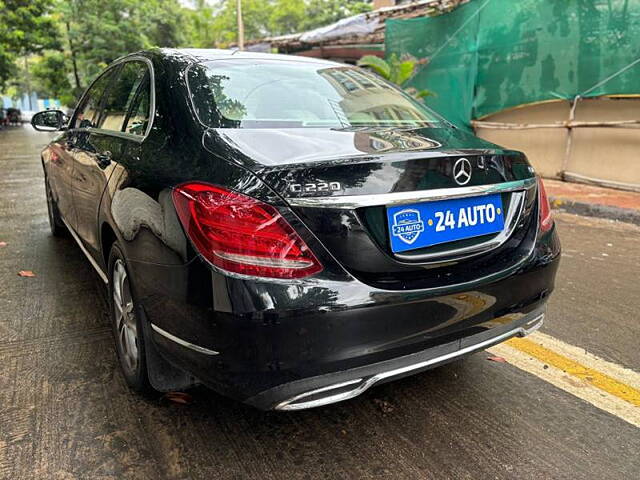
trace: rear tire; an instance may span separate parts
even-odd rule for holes
[[[51,233],[54,237],[63,237],[68,235],[68,230],[65,225],[60,214],[56,203],[52,196],[51,190],[47,179],[45,177],[45,187],[49,222]]]
[[[116,351],[122,373],[129,387],[140,393],[148,393],[152,391],[149,381],[146,360],[145,343],[139,306],[135,300],[131,276],[122,250],[117,242],[112,245],[109,257],[109,296],[110,316],[116,347]]]

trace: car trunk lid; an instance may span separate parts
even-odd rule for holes
[[[393,129],[378,128],[341,130],[315,129],[218,129],[211,139],[217,137],[233,148],[233,159],[253,171],[283,198],[336,259],[350,272],[369,283],[390,288],[423,288],[442,275],[453,278],[456,269],[474,267],[476,276],[490,274],[498,266],[514,265],[529,249],[535,208],[535,179],[533,170],[522,153],[503,149],[453,128]],[[404,205],[417,205],[449,199],[482,197],[495,194],[504,209],[504,227],[501,231],[399,252],[392,249],[387,209]],[[454,170],[461,160],[470,168],[470,177],[456,180]],[[480,260],[487,261],[490,256],[492,262],[481,264]]]

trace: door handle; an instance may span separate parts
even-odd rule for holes
[[[112,159],[112,154],[108,151],[104,151],[106,152],[97,153],[95,157],[97,163],[99,167],[104,168],[105,168],[110,164]]]

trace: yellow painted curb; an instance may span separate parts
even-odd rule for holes
[[[585,366],[573,360],[569,359],[526,338],[513,338],[504,343],[543,362],[561,370],[570,375],[583,380],[593,386],[627,402],[635,406],[640,407],[640,391],[601,372]]]

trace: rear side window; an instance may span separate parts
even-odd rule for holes
[[[131,107],[128,109],[129,115],[126,121],[125,128],[125,132],[141,136],[145,134],[149,120],[150,114],[150,74],[147,72],[139,86]]]
[[[124,125],[127,118],[127,113],[133,108],[135,103],[139,97],[138,93],[142,89],[146,88],[148,96],[149,87],[148,76],[148,67],[142,62],[132,61],[124,64],[121,69],[115,82],[109,89],[106,95],[102,112],[96,126],[102,129],[116,131],[123,131]],[[148,118],[148,101],[146,117]],[[136,109],[140,109],[140,105],[136,105]]]
[[[112,69],[101,76],[91,87],[85,96],[82,104],[78,109],[72,122],[71,128],[84,128],[95,127],[100,111],[101,100],[106,89],[112,80],[116,69]]]

